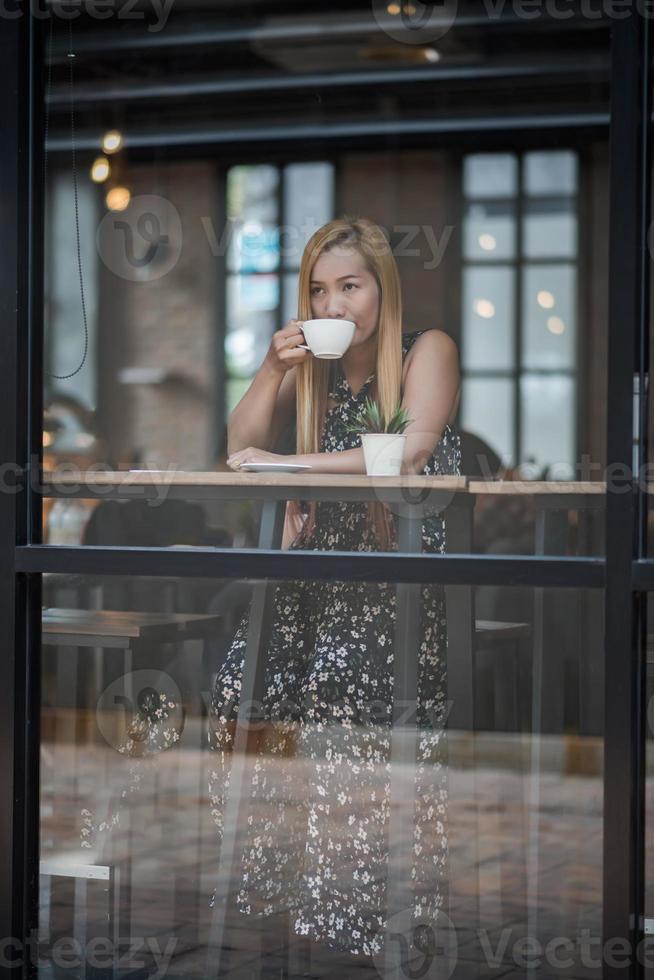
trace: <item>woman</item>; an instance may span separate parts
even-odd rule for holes
[[[393,584],[296,581],[279,583],[275,593],[275,613],[266,660],[265,709],[273,735],[255,765],[251,810],[238,903],[243,912],[266,914],[288,909],[297,933],[355,955],[373,956],[383,949],[385,909],[395,598]],[[299,278],[299,320],[291,320],[274,335],[263,365],[229,419],[228,465],[235,469],[248,460],[307,462],[318,473],[366,473],[360,439],[342,426],[370,394],[387,420],[401,400],[409,415],[403,471],[438,475],[460,473],[460,442],[452,424],[458,404],[459,378],[456,345],[437,329],[403,334],[400,285],[395,260],[382,230],[369,219],[342,217],[317,230],[304,249]],[[442,587],[423,586],[419,680],[419,757],[417,761],[413,885],[415,915],[435,916],[445,903],[447,845],[445,769],[443,762],[446,634]],[[385,504],[293,503],[287,507],[284,546],[328,550],[391,550],[397,547],[393,518]],[[245,614],[212,689],[210,746],[219,755],[209,783],[213,817],[221,832],[248,619]],[[302,319],[347,318],[357,325],[350,347],[338,361],[319,360],[303,348]],[[436,515],[423,521],[423,551],[444,551],[444,522]],[[292,420],[294,405],[298,453],[289,457],[270,451]]]

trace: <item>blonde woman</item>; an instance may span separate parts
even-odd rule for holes
[[[264,915],[287,910],[297,934],[360,958],[378,955],[384,944],[395,599],[393,584],[296,580],[276,586],[275,613],[266,659],[265,708],[271,735],[256,762],[238,903],[242,912]],[[309,462],[316,473],[365,473],[360,439],[342,425],[370,394],[387,420],[400,401],[413,421],[408,427],[404,471],[429,474],[460,473],[460,441],[453,424],[459,397],[458,355],[454,342],[438,328],[403,334],[401,291],[396,263],[382,230],[370,219],[345,217],[316,230],[304,249],[299,278],[298,316],[274,334],[265,362],[229,419],[228,464],[236,470],[246,460]],[[405,871],[412,879],[415,916],[434,917],[447,906],[446,770],[443,753],[446,692],[446,630],[442,587],[423,585],[419,664],[419,757],[416,761],[414,867]],[[330,550],[394,550],[397,546],[393,517],[386,505],[296,501],[288,505],[284,547]],[[230,766],[230,755],[248,625],[245,614],[212,686],[210,745],[219,758],[209,781],[212,814],[220,832]],[[351,345],[339,361],[320,360],[303,347],[302,321],[313,317],[346,318],[357,324]],[[442,552],[445,547],[444,523],[436,516],[423,520],[423,551]],[[272,452],[285,428],[295,423],[297,453],[289,457]]]

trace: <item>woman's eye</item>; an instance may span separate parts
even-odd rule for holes
[[[355,287],[357,285],[351,282],[350,282],[345,284],[347,288],[347,286],[351,286]]]

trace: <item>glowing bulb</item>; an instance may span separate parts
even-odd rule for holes
[[[109,154],[117,152],[123,146],[123,138],[121,133],[117,130],[111,130],[106,132],[102,141],[102,147],[105,153],[109,153]]]
[[[424,56],[427,61],[434,63],[438,62],[441,58],[440,54],[437,50],[432,47],[428,47],[424,49]]]
[[[392,15],[398,15],[401,9],[399,3],[392,2],[387,5],[387,12]]]
[[[564,333],[565,329],[565,323],[559,316],[550,316],[547,321],[547,326],[550,332],[555,335],[560,335]]]
[[[537,301],[539,305],[543,308],[547,309],[551,309],[554,305],[555,301],[554,297],[552,293],[546,290],[540,290],[537,294]]]
[[[492,318],[495,313],[495,305],[489,300],[481,298],[474,301],[473,307],[478,316],[485,318]]]
[[[105,199],[107,208],[112,211],[122,211],[126,209],[129,204],[131,197],[130,191],[125,187],[115,187],[108,191]]]
[[[490,251],[495,250],[497,243],[495,237],[489,233],[483,233],[479,236],[478,240],[480,247],[485,250]]]
[[[104,182],[108,177],[110,173],[110,167],[109,162],[106,157],[101,156],[96,158],[91,167],[91,178],[94,182],[99,183]]]

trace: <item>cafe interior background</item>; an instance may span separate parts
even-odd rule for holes
[[[419,36],[400,24],[411,12],[405,3],[239,3],[176,0],[160,31],[147,4],[135,6],[144,19],[52,18],[53,38],[44,30],[44,72],[49,78],[44,257],[44,467],[48,470],[82,467],[226,470],[226,419],[254,376],[275,330],[297,314],[297,274],[303,245],[315,228],[341,214],[369,216],[386,230],[401,273],[405,330],[440,328],[456,339],[461,356],[462,394],[458,424],[464,435],[464,473],[472,478],[561,482],[602,480],[606,461],[609,25],[604,17],[521,17],[512,6],[493,18],[481,5],[461,2],[450,25],[444,16]],[[464,738],[451,740],[453,787],[453,913],[459,927],[527,922],[535,933],[597,926],[601,909],[603,663],[601,591],[484,585],[475,590],[477,619],[521,626],[505,643],[480,640],[475,658],[475,764],[471,766]],[[250,595],[247,581],[55,573],[42,577],[46,609],[97,609],[221,616],[221,626],[208,636],[172,645],[166,669],[184,695],[186,719],[181,744],[159,756],[156,781],[102,845],[130,859],[117,900],[133,934],[154,926],[180,940],[169,975],[202,975],[212,845],[200,780],[188,779],[203,717],[202,695]],[[97,908],[61,870],[79,849],[84,797],[93,798],[92,760],[102,741],[92,723],[98,696],[121,670],[109,651],[49,641],[42,667],[42,849],[52,872],[42,877],[42,928],[54,935],[82,911],[91,926]],[[257,547],[261,501],[114,502],[97,499],[45,499],[42,540],[54,545]],[[477,496],[473,547],[477,553],[534,555],[539,545],[537,505],[530,494]],[[556,646],[562,673],[544,695],[556,701],[536,764],[532,747],[535,643]],[[571,511],[554,553],[572,556],[604,554],[602,496],[593,507]],[[231,951],[230,976],[261,976],[277,954],[264,925],[257,925],[261,948],[243,930]],[[195,829],[156,832],[145,861],[144,819],[163,820],[159,796],[187,805]],[[460,947],[456,976],[512,973],[488,967],[473,941]],[[534,825],[527,789],[536,778],[552,825]],[[537,641],[536,602],[558,621],[553,634]],[[140,667],[160,667],[162,643],[143,644]],[[316,976],[325,976],[340,960],[323,950],[312,959]],[[181,868],[168,869],[170,833],[178,833]],[[106,763],[118,782],[128,759]],[[157,892],[162,880],[176,882],[169,896]]]

